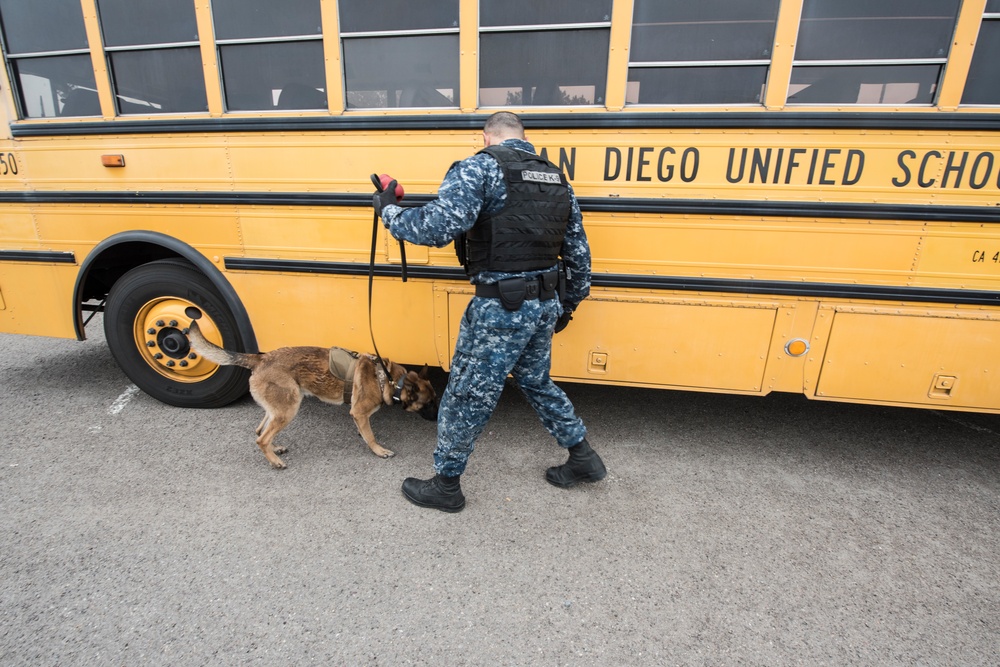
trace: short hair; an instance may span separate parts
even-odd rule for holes
[[[483,131],[488,134],[500,137],[524,138],[524,127],[520,118],[515,113],[504,111],[492,114],[487,120],[484,125]]]

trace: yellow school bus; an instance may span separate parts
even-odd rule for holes
[[[0,99],[0,332],[85,339],[88,320],[99,311],[113,356],[136,385],[166,403],[217,407],[246,392],[245,371],[215,366],[191,353],[183,330],[195,316],[212,340],[247,352],[303,343],[379,351],[397,361],[448,367],[459,319],[472,292],[452,250],[406,246],[409,280],[401,281],[400,247],[377,226],[373,295],[369,305],[368,278],[373,226],[369,174],[388,171],[407,188],[409,204],[430,202],[450,163],[478,150],[483,120],[499,108],[520,113],[536,148],[565,171],[576,190],[593,252],[593,289],[568,328],[554,339],[553,378],[566,381],[760,395],[794,391],[815,399],[1000,413],[1000,0],[702,0],[694,3],[644,0],[0,0],[3,58]]]

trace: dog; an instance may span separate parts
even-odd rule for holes
[[[426,419],[436,420],[438,403],[435,390],[428,378],[428,366],[418,372],[410,371],[398,364],[384,359],[390,377],[386,379],[386,372],[376,356],[343,351],[351,361],[349,371],[342,380],[331,372],[331,367],[346,370],[341,366],[332,363],[331,351],[341,349],[304,346],[280,348],[264,354],[251,354],[228,351],[208,341],[201,332],[196,320],[190,324],[188,335],[192,351],[219,365],[238,366],[252,370],[249,384],[252,397],[265,411],[265,416],[255,431],[257,445],[274,468],[282,469],[287,466],[278,455],[287,452],[287,447],[274,447],[274,437],[293,420],[299,410],[303,395],[312,395],[327,403],[341,405],[349,400],[350,412],[364,441],[376,456],[389,459],[395,453],[377,443],[370,424],[370,417],[383,405],[391,405],[397,400],[406,411],[419,414]]]

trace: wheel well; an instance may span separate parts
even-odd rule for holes
[[[78,340],[85,340],[84,311],[103,311],[103,304],[112,287],[123,275],[135,268],[153,261],[175,258],[187,261],[210,280],[236,319],[243,342],[243,352],[257,353],[258,349],[252,325],[243,303],[227,279],[215,265],[191,246],[177,239],[158,232],[136,230],[115,235],[97,245],[82,263],[77,279],[73,305],[75,326]]]
[[[114,283],[126,273],[134,268],[152,261],[170,258],[182,258],[180,254],[162,246],[145,242],[127,241],[109,247],[88,259],[89,263],[78,293],[79,306],[91,302],[103,302]]]

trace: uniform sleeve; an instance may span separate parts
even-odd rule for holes
[[[472,228],[478,218],[485,196],[485,185],[484,164],[481,156],[474,156],[454,165],[448,172],[439,189],[437,199],[421,207],[406,208],[391,206],[383,208],[383,219],[394,238],[419,245],[438,247],[443,247],[454,240],[456,236]]]
[[[563,301],[565,307],[573,310],[590,294],[591,276],[591,254],[583,223],[581,210],[571,187],[572,209],[563,245],[562,255],[567,274],[567,289]]]

